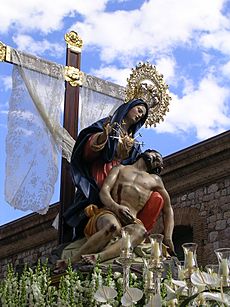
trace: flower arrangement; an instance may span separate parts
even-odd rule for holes
[[[168,306],[172,307],[177,306],[181,307],[192,306],[230,306],[230,248],[222,248],[215,250],[219,264],[218,266],[218,273],[213,270],[214,266],[206,266],[206,272],[200,269],[197,264],[196,253],[197,243],[185,243],[182,245],[184,253],[184,261],[183,266],[178,263],[178,275],[177,279],[173,278],[172,273],[168,271],[166,277],[162,279],[162,274],[164,270],[164,258],[162,250],[162,245],[163,235],[159,234],[153,234],[150,236],[151,246],[151,255],[147,258],[143,258],[143,272],[139,271],[138,276],[131,272],[130,268],[133,261],[133,255],[129,236],[123,230],[122,235],[123,244],[121,248],[120,263],[122,265],[123,273],[113,271],[111,266],[107,266],[107,272],[103,272],[99,262],[94,266],[91,272],[84,274],[73,269],[70,262],[65,273],[61,276],[58,288],[52,284],[51,272],[46,263],[41,265],[39,261],[34,271],[26,265],[22,274],[15,273],[11,264],[8,267],[6,278],[0,282],[0,306],[5,307],[24,307],[28,306],[51,307],[56,306],[75,307],[92,307],[96,306],[107,307],[130,306],[143,307],[164,307]]]
[[[123,277],[121,272],[113,272],[111,267],[109,266],[105,274],[98,263],[91,272],[84,275],[80,272],[73,269],[70,263],[65,274],[61,277],[58,288],[52,285],[51,273],[47,265],[38,263],[37,267],[33,270],[26,265],[23,272],[20,276],[14,272],[12,265],[8,266],[7,274],[4,280],[0,281],[0,306],[7,307],[43,306],[48,307],[56,306],[75,307],[95,306],[108,307],[127,306],[144,306],[148,307],[169,306],[230,306],[230,302],[229,287],[223,287],[221,278],[214,273],[207,273],[198,269],[191,274],[191,284],[188,285],[186,278],[183,280],[174,280],[170,272],[168,272],[166,278],[161,279],[160,288],[160,292],[153,295],[147,300],[144,278],[140,278],[135,273],[130,273],[129,286],[123,294]],[[189,287],[194,290],[190,294]]]

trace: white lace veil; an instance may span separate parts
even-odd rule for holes
[[[71,154],[75,141],[70,135],[62,126],[62,113],[64,101],[64,89],[63,66],[57,65],[54,72],[54,67],[46,64],[45,73],[29,69],[24,65],[19,53],[17,53],[18,61],[19,66],[15,64],[12,75],[13,85],[11,97],[9,102],[8,125],[8,133],[6,139],[6,165],[5,188],[5,199],[13,207],[24,211],[29,210],[43,214],[47,213],[54,191],[54,187],[58,177],[58,153],[70,161]],[[84,85],[80,92],[80,128],[84,128],[100,118],[102,118],[113,112],[122,102],[124,95],[123,88],[97,78],[90,76],[86,76],[86,80]],[[36,64],[42,68],[43,63],[37,63],[40,59],[36,58]]]

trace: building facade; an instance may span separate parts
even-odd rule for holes
[[[220,247],[230,247],[230,132],[228,131],[219,135],[175,153],[164,158],[164,165],[165,169],[162,175],[163,180],[170,195],[175,217],[175,225],[173,238],[179,260],[184,256],[180,245],[187,242],[194,242],[198,244],[197,256],[199,265],[204,267],[206,264],[217,263],[217,261],[214,250]],[[0,226],[0,278],[4,276],[8,262],[17,267],[26,263],[33,264],[40,258],[44,258],[49,257],[51,252],[58,244],[58,231],[51,226],[59,210],[59,204],[53,204],[46,215],[31,214],[27,216],[2,226]],[[162,225],[162,220],[160,217],[153,232],[160,232],[163,230]]]

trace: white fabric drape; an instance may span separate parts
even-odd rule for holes
[[[80,118],[79,122],[80,126],[80,130],[90,125],[96,121],[109,115],[112,115],[119,105],[121,105],[123,101],[120,99],[115,98],[96,91],[90,89],[86,87],[82,87],[80,90]]]
[[[44,74],[18,66],[14,66],[12,77],[13,83],[12,94],[9,102],[8,125],[8,132],[6,140],[6,165],[5,188],[5,199],[13,207],[24,211],[29,210],[43,214],[47,213],[54,191],[54,187],[58,177],[58,153],[61,153],[69,162],[75,141],[61,125],[61,120],[64,98],[64,82],[62,74],[59,78],[54,78]],[[107,116],[112,113],[122,102],[122,100],[111,97],[85,87],[80,90],[80,130],[99,119]]]
[[[47,210],[54,191],[54,186],[58,176],[58,167],[57,150],[61,150],[57,140],[60,133],[57,123],[60,123],[61,115],[61,107],[63,103],[64,95],[64,91],[63,80],[52,78],[46,75],[42,74],[15,66],[13,70],[13,85],[11,97],[9,102],[8,125],[8,132],[6,140],[6,167],[5,190],[5,200],[14,207],[21,210],[30,210],[44,214]],[[54,131],[59,131],[55,135]]]

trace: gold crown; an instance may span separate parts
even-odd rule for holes
[[[147,103],[149,107],[149,113],[145,123],[145,127],[154,125],[154,126],[162,120],[165,115],[169,110],[168,108],[171,98],[168,90],[168,86],[163,79],[163,75],[158,73],[155,66],[147,62],[145,63],[139,63],[134,70],[132,68],[132,72],[127,80],[128,83],[126,87],[125,94],[125,103],[133,99],[141,99]]]

